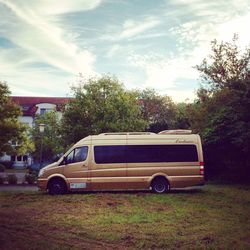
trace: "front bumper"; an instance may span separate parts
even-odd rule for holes
[[[38,178],[37,183],[38,187],[40,191],[47,191],[47,179]]]

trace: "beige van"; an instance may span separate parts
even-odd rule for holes
[[[157,193],[162,193],[166,192],[172,188],[181,188],[191,186],[204,184],[204,169],[202,148],[200,136],[196,134],[192,134],[190,130],[167,130],[159,133],[159,134],[143,132],[121,133],[105,133],[86,137],[78,142],[56,162],[47,166],[40,170],[38,180],[38,185],[40,190],[44,191],[48,190],[49,194],[62,194],[68,191],[112,190],[137,189],[151,189]]]

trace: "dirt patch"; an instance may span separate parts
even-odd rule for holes
[[[32,218],[31,214],[36,214],[30,210],[22,210],[15,214],[11,217],[7,217],[5,213],[0,213],[0,240],[2,249],[31,249],[36,248],[41,249],[45,246],[49,244],[50,249],[67,249],[71,248],[84,249],[109,249],[113,248],[122,249],[122,245],[118,244],[114,244],[103,241],[88,238],[88,233],[83,231],[79,232],[79,229],[74,227],[66,227],[55,225],[51,225],[46,222],[35,221],[30,218]]]

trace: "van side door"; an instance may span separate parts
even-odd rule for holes
[[[106,144],[102,143],[93,145],[93,160],[91,166],[91,170],[90,174],[91,178],[91,190],[104,190],[119,189],[123,189],[126,185],[127,180],[126,171],[126,158],[125,160],[126,141],[121,140],[119,144],[117,142],[113,144]]]
[[[75,148],[65,157],[64,162],[64,169],[63,173],[66,178],[67,178],[67,182],[69,183],[69,188],[72,190],[85,190],[89,189],[90,185],[88,178],[89,177],[88,156],[89,147],[87,146],[81,146]]]

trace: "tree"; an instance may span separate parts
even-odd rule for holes
[[[86,80],[81,80],[78,86],[72,88],[74,97],[67,106],[64,115],[63,113],[62,125],[64,138],[67,143],[73,143],[86,136],[92,134],[98,134],[104,132],[133,131],[140,131],[145,129],[146,123],[142,118],[140,111],[136,92],[125,90],[122,84],[114,77],[107,76],[103,76],[99,78],[93,78]]]
[[[176,106],[176,114],[174,123],[174,127],[177,129],[189,129],[190,127],[190,123],[187,110],[188,110],[189,104],[183,103],[177,103]]]
[[[155,90],[151,89],[145,89],[139,93],[141,111],[144,119],[148,122],[148,125],[147,130],[152,132],[156,132],[157,133],[163,130],[174,128],[177,111],[176,106],[173,102],[171,98],[167,96],[161,96],[156,93]]]
[[[248,48],[242,54],[237,45],[237,36],[234,36],[233,41],[219,44],[216,40],[212,42],[212,52],[208,59],[204,59],[201,65],[197,67],[201,74],[203,85],[198,92],[198,99],[189,109],[189,113],[191,125],[194,130],[202,134],[205,151],[207,157],[209,169],[211,174],[220,173],[231,173],[234,177],[244,178],[250,175],[250,148],[249,144],[250,136],[250,119],[249,115],[250,103],[250,49]]]
[[[60,119],[59,114],[54,111],[51,111],[46,113],[42,115],[37,115],[35,119],[35,125],[32,130],[32,133],[31,131],[33,142],[34,140],[36,150],[33,155],[35,160],[38,161],[40,160],[41,146],[42,148],[42,161],[45,162],[51,162],[55,159],[57,155],[59,155],[65,151],[64,145],[61,134],[61,123]],[[42,134],[39,130],[39,124],[45,124],[45,129],[43,133]]]
[[[0,155],[3,155],[4,153],[13,154],[21,154],[33,151],[33,145],[30,141],[27,136],[26,130],[27,128],[18,121],[18,116],[21,115],[21,111],[19,107],[12,102],[10,96],[10,92],[6,83],[4,82],[0,82]],[[15,141],[18,142],[18,146],[14,147],[11,146],[11,141]]]

